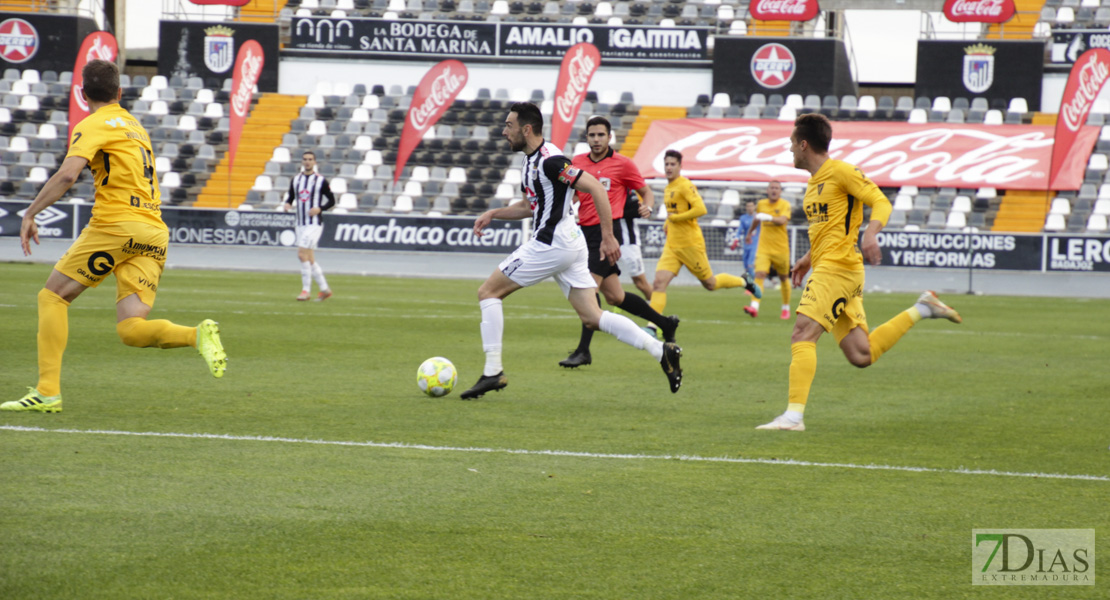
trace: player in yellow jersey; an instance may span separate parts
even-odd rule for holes
[[[762,291],[771,267],[776,270],[783,281],[781,288],[782,300],[781,319],[785,320],[790,318],[791,287],[789,283],[790,261],[789,237],[786,227],[790,219],[791,209],[790,202],[781,198],[782,186],[780,182],[773,180],[768,183],[767,198],[758,202],[755,216],[745,236],[745,243],[751,243],[757,229],[759,241],[755,259],[755,285]],[[753,297],[750,306],[744,308],[745,312],[754,318],[758,315],[760,300]]]
[[[92,172],[96,190],[91,222],[57,263],[38,296],[38,384],[20,399],[0,404],[0,410],[14,411],[61,412],[62,404],[60,385],[61,363],[68,337],[68,307],[85,289],[99,285],[110,273],[115,273],[117,285],[116,303],[118,336],[128,346],[170,348],[196,346],[215,377],[222,377],[227,362],[215,321],[205,320],[195,327],[186,327],[163,320],[148,320],[164,267],[169,233],[160,216],[160,195],[149,136],[140,123],[120,105],[119,70],[114,63],[94,59],[83,68],[84,85],[82,92],[91,113],[75,127],[67,156],[58,171],[50,178],[24,214],[19,238],[25,256],[31,253],[30,242],[40,243],[34,216],[61,198],[88,164]]]
[[[804,200],[804,208],[808,218],[811,250],[795,262],[792,278],[794,286],[799,286],[812,266],[813,273],[803,291],[791,340],[792,359],[789,371],[788,407],[786,412],[758,429],[804,431],[803,414],[816,370],[816,342],[824,332],[832,332],[850,364],[862,368],[869,366],[893,346],[915,323],[924,318],[945,318],[956,323],[962,322],[959,314],[939,300],[933,292],[925,291],[914,305],[869,333],[863,305],[864,258],[875,266],[882,261],[877,236],[889,217],[892,207],[885,195],[854,165],[829,158],[828,151],[832,136],[831,123],[821,114],[804,114],[797,118],[790,138],[795,167],[811,172]],[[858,246],[857,241],[863,217],[862,203],[872,207],[871,219]]]
[[[675,150],[667,150],[664,154],[664,169],[668,182],[663,195],[663,200],[668,214],[665,226],[666,238],[663,251],[658,261],[650,303],[651,307],[660,314],[666,308],[667,295],[666,290],[683,265],[699,280],[704,288],[709,291],[738,287],[743,287],[757,297],[761,294],[757,287],[745,277],[739,277],[725,273],[714,275],[708,259],[704,238],[697,219],[708,212],[695,184],[681,175],[682,154]]]

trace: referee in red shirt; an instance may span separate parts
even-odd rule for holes
[[[613,151],[609,145],[611,134],[611,124],[605,117],[595,116],[587,120],[587,140],[591,152],[575,156],[572,160],[573,166],[592,175],[600,181],[607,190],[614,221],[613,231],[618,243],[624,244],[618,221],[623,218],[624,206],[630,190],[636,191],[641,198],[640,217],[650,217],[654,207],[654,197],[635,164],[628,158]],[[626,294],[619,281],[620,268],[600,256],[601,230],[599,218],[591,195],[579,192],[579,224],[586,240],[588,251],[588,267],[607,303],[635,316],[648,320],[662,331],[666,342],[674,342],[679,319],[675,316],[664,317],[650,307],[649,303],[636,294]],[[589,349],[594,331],[582,325],[579,347],[558,364],[564,367],[572,368],[591,364],[592,358]]]

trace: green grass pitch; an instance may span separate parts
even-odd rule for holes
[[[475,282],[331,276],[335,297],[324,303],[296,303],[297,275],[182,270],[166,272],[152,316],[192,325],[207,317],[218,319],[231,362],[223,380],[212,379],[194,350],[128,349],[114,331],[114,281],[82,295],[69,310],[70,335],[63,368],[64,412],[55,415],[0,413],[0,598],[677,599],[744,598],[1106,598],[1105,587],[972,587],[970,531],[975,528],[1094,528],[1101,542],[1110,532],[1110,425],[1108,420],[1110,301],[941,295],[964,314],[964,324],[922,321],[871,369],[850,367],[829,335],[818,343],[818,368],[803,434],[753,430],[785,409],[790,327],[771,309],[754,321],[742,313],[743,293],[672,288],[666,312],[680,315],[685,385],[672,396],[657,362],[603,334],[595,335],[592,366],[571,372],[555,365],[577,342],[579,324],[553,282],[520,291],[505,302],[505,365],[510,387],[470,403],[457,396],[477,379],[483,363]],[[0,276],[0,395],[10,401],[36,382],[36,295],[50,270],[44,265],[2,264]],[[417,365],[435,354],[450,358],[461,373],[454,393],[442,400],[421,396],[414,381]],[[913,302],[910,294],[872,294],[865,300],[874,327]],[[1030,473],[1097,476],[1089,480],[1023,476]],[[766,307],[778,306],[777,293],[769,289]],[[927,469],[865,469],[869,464]]]

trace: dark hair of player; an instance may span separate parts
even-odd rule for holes
[[[818,112],[799,115],[795,121],[795,139],[799,141],[806,141],[815,151],[823,153],[827,152],[832,138],[832,128],[828,118]]]
[[[676,150],[670,149],[665,151],[664,158],[671,157],[675,158],[680,165],[682,163],[683,157],[681,153]]]
[[[88,62],[82,70],[83,84],[83,89],[88,99],[96,102],[107,103],[117,100],[120,85],[119,70],[116,64],[108,61],[96,59]]]
[[[532,129],[533,135],[542,135],[543,125],[543,117],[538,107],[534,104],[527,102],[519,102],[511,105],[509,111],[517,113],[517,122],[522,129],[526,125],[530,125]]]

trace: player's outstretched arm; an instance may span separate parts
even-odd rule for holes
[[[804,279],[811,267],[811,259],[810,252],[808,252],[797,260],[791,270],[791,281],[794,288],[800,287]]]
[[[48,180],[24,214],[21,224],[20,233],[21,246],[25,256],[31,255],[30,244],[32,238],[36,245],[40,243],[38,235],[38,229],[34,219],[36,215],[59,200],[76,181],[81,172],[88,163],[87,159],[77,156],[70,156],[65,159],[57,172]]]
[[[519,220],[532,216],[530,204],[524,200],[520,200],[508,206],[500,208],[488,210],[477,218],[474,225],[474,232],[476,236],[481,237],[486,227],[491,223],[493,219],[508,220]]]

